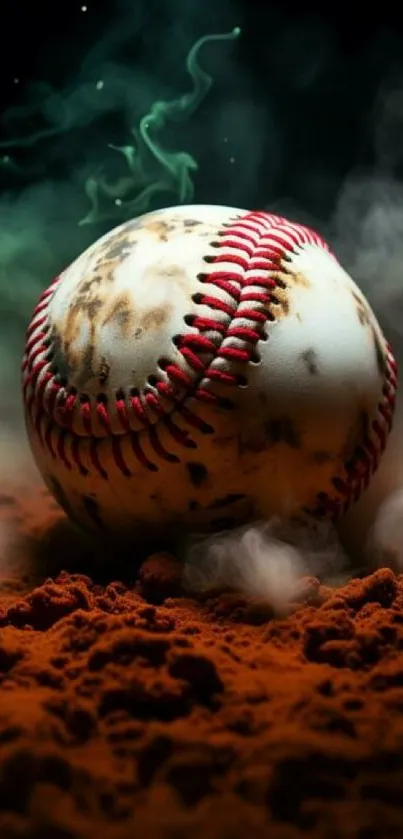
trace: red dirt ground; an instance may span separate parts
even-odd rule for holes
[[[181,568],[176,560],[163,555],[145,561],[132,580],[114,581],[122,575],[112,563],[108,570],[99,566],[42,490],[33,499],[4,494],[0,499],[3,530],[19,528],[19,543],[7,542],[7,562],[2,572],[0,590],[0,839],[189,839],[266,839],[386,839],[403,836],[403,578],[385,568],[336,590],[323,587],[314,578],[303,581],[300,596],[285,619],[274,618],[269,605],[229,592],[192,600],[181,592]],[[132,556],[123,557],[126,568],[136,566]]]

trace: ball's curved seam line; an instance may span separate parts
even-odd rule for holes
[[[129,478],[132,474],[122,455],[121,439],[129,434],[133,455],[147,469],[157,472],[158,466],[148,458],[141,445],[141,436],[147,432],[150,445],[160,461],[177,462],[181,459],[167,450],[159,439],[157,429],[161,421],[175,441],[187,448],[197,448],[189,429],[178,426],[172,417],[179,418],[190,428],[206,434],[215,430],[186,405],[188,397],[220,405],[224,400],[206,387],[208,381],[237,386],[242,383],[242,376],[219,369],[220,359],[246,363],[252,359],[259,341],[270,338],[264,330],[266,323],[276,320],[271,308],[278,302],[276,291],[287,287],[287,283],[275,276],[279,269],[286,276],[289,253],[306,244],[315,244],[333,256],[327,244],[316,232],[305,226],[293,224],[284,218],[263,212],[251,212],[223,225],[210,245],[220,251],[216,256],[205,256],[204,260],[212,268],[198,275],[199,280],[226,292],[234,303],[234,307],[213,295],[198,293],[194,302],[229,315],[230,321],[225,323],[213,317],[186,315],[187,323],[197,331],[176,336],[176,345],[187,365],[197,376],[195,381],[186,371],[168,359],[161,359],[158,363],[166,378],[151,376],[152,384],[141,390],[131,391],[130,407],[143,428],[135,430],[131,427],[127,409],[126,391],[117,391],[115,405],[123,433],[114,433],[109,422],[107,396],[101,393],[95,409],[106,434],[102,437],[94,437],[91,421],[92,409],[89,398],[59,384],[50,369],[48,353],[51,348],[48,319],[49,304],[60,280],[60,276],[41,294],[28,327],[22,367],[24,399],[28,415],[42,445],[69,470],[76,466],[83,475],[90,473],[80,457],[80,444],[85,441],[90,443],[89,457],[91,464],[101,477],[107,480],[108,474],[98,456],[98,445],[109,439],[115,464],[122,474]],[[379,464],[392,423],[397,385],[397,365],[388,345],[385,381],[376,419],[371,424],[373,439],[368,435],[356,449],[350,461],[344,464],[344,475],[333,476],[335,498],[324,492],[317,494],[315,506],[308,511],[316,515],[336,517],[360,496]],[[86,436],[77,434],[72,427],[78,404]],[[214,342],[203,334],[210,331],[220,334],[222,340]],[[228,346],[227,338],[245,342],[243,347]],[[219,269],[223,263],[233,265],[234,271]],[[55,406],[63,420],[63,425],[54,418]],[[175,390],[178,386],[183,392],[182,400],[178,401]],[[201,357],[207,354],[212,356],[207,366]],[[267,276],[253,275],[254,270],[267,272]],[[249,321],[248,325],[237,325],[236,320]],[[173,405],[168,413],[164,406],[165,402]],[[43,399],[45,391],[49,391],[45,405]],[[150,417],[150,411],[156,414],[155,422]],[[68,442],[71,461],[67,454]]]

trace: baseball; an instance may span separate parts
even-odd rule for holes
[[[370,481],[385,448],[394,413],[397,365],[365,296],[341,266],[322,237],[309,228],[270,213],[207,205],[171,207],[128,221],[100,238],[55,279],[36,304],[28,330],[22,368],[23,397],[27,431],[34,458],[45,482],[69,517],[82,527],[103,533],[132,534],[158,529],[172,533],[179,527],[202,533],[225,529],[251,520],[309,515],[335,519],[357,500]]]

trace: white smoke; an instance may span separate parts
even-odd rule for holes
[[[331,529],[320,533],[294,532],[291,539],[283,535],[273,523],[258,524],[231,534],[220,535],[201,542],[188,549],[186,579],[191,587],[202,590],[226,585],[269,600],[280,612],[294,596],[303,575],[315,575],[323,581],[337,583],[361,570],[369,572],[374,566],[389,565],[403,572],[403,398],[398,394],[393,430],[379,468],[369,487],[337,527],[337,532]],[[378,119],[375,139],[380,163],[372,173],[352,172],[340,192],[334,216],[329,227],[328,237],[341,263],[357,283],[370,302],[392,348],[399,367],[403,369],[403,186],[394,175],[392,166],[402,158],[403,124],[403,93],[390,90],[378,105]]]
[[[380,161],[376,173],[352,173],[340,194],[332,225],[333,243],[340,260],[367,297],[391,345],[401,373],[403,364],[403,186],[394,175],[394,158],[392,152],[391,138],[402,137],[403,120],[402,95],[392,90],[378,106],[378,122],[375,139]],[[396,562],[392,557],[402,553],[399,543],[403,507],[396,502],[403,490],[403,399],[399,389],[393,429],[379,469],[361,500],[349,513],[341,525],[341,532],[350,553],[356,558],[360,555],[364,563],[373,564]]]
[[[301,587],[301,578],[319,576],[328,583],[335,582],[347,564],[347,558],[333,527],[325,523],[311,527],[301,524],[287,524],[276,519],[266,522],[259,522],[234,530],[203,538],[197,538],[188,546],[185,569],[185,581],[190,590],[205,593],[218,588],[233,588],[250,596],[268,601],[277,613],[285,611],[289,603],[297,597]]]
[[[373,525],[369,533],[369,549],[371,553],[373,564],[380,566],[386,565],[391,566],[399,573],[403,573],[403,485],[398,490],[387,497],[380,506]]]
[[[403,403],[399,400],[394,430],[378,472],[364,496],[343,521],[337,534],[332,528],[285,533],[279,522],[261,523],[196,542],[188,550],[185,577],[189,586],[203,591],[222,585],[230,585],[249,594],[271,600],[279,611],[294,597],[300,578],[311,574],[327,580],[346,573],[349,561],[354,567],[387,561],[403,568],[402,532],[403,508]],[[4,501],[0,517],[0,573],[7,569],[15,552],[12,544],[26,526],[35,529],[34,516],[27,513],[28,489],[41,484],[29,452],[21,418],[19,380],[19,361],[22,349],[23,332],[39,290],[70,260],[72,219],[80,218],[82,200],[77,194],[73,175],[67,183],[39,184],[20,198],[5,196],[0,205],[2,228],[2,271],[0,277],[0,294],[4,310],[1,328],[2,365],[0,372],[0,390],[4,395],[0,416],[0,492]],[[351,173],[340,193],[328,236],[341,262],[368,297],[390,341],[398,361],[403,368],[403,190],[395,173],[403,161],[403,84],[381,90],[376,105],[374,140],[378,159],[376,171]],[[243,72],[235,73],[232,63],[225,72],[235,78],[236,108],[229,97],[225,109],[226,119],[221,119],[223,102],[217,104],[216,132],[210,132],[213,156],[220,155],[218,137],[233,126],[231,143],[241,138],[237,154],[250,162],[252,168],[238,167],[236,176],[224,180],[227,197],[236,193],[229,203],[248,205],[248,184],[255,184],[267,124],[273,145],[273,174],[278,172],[283,125],[276,125],[271,106],[265,99],[262,134],[257,111],[249,109],[249,80],[245,87]],[[96,79],[96,60],[102,64],[108,54],[108,38],[91,53],[90,70]],[[122,83],[110,90],[126,91],[116,107],[126,115],[127,102],[132,102],[132,87]],[[248,115],[246,138],[239,131],[239,89]],[[87,243],[82,228],[76,230],[73,249],[75,255]],[[150,88],[136,85],[142,96],[153,99],[154,81]],[[309,54],[309,65],[314,73],[318,54],[316,38],[314,51]],[[331,53],[327,39],[321,53],[325,61]],[[318,226],[301,208],[302,221]],[[238,192],[240,178],[244,179],[244,202]],[[254,154],[248,154],[247,142],[254,137]],[[333,174],[321,171],[318,163],[317,176],[320,180]],[[294,198],[289,197],[289,216],[294,215]],[[284,49],[279,54],[287,63],[291,53]],[[268,202],[270,198],[270,180],[265,182]],[[188,27],[180,12],[178,25]],[[295,43],[302,43],[298,24]],[[106,105],[115,108],[115,96]],[[193,32],[193,11],[188,26]],[[51,239],[52,249],[42,246]],[[190,31],[184,40],[191,43]]]

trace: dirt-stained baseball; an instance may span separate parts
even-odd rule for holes
[[[44,480],[68,515],[82,527],[120,534],[183,527],[200,532],[218,530],[275,514],[290,516],[306,513],[334,518],[347,509],[368,484],[385,448],[393,417],[396,386],[396,364],[368,302],[319,235],[310,229],[272,214],[218,206],[179,206],[153,212],[120,225],[97,241],[54,281],[40,297],[29,325],[23,363],[23,390],[27,429],[34,456]]]

